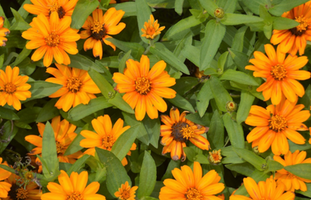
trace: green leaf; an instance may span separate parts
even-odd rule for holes
[[[73,172],[79,172],[79,171],[83,166],[86,161],[91,155],[85,154],[77,160],[75,162],[70,168],[67,172],[68,175],[71,176],[69,175]]]
[[[226,165],[226,168],[231,169],[229,170],[234,171],[243,175],[247,176],[251,176],[254,170],[255,170],[254,166],[248,163],[238,163],[236,164],[232,164]]]
[[[236,9],[237,4],[237,0],[229,0],[231,1],[224,0],[225,4],[223,8],[224,8],[225,13],[233,13]]]
[[[44,97],[46,97],[54,93],[63,86],[58,84],[48,82],[44,81],[43,81],[38,80],[34,82],[30,82],[28,83],[32,86],[31,87],[29,91],[31,92],[31,97],[25,100],[24,102],[29,101],[35,99],[40,99]]]
[[[299,25],[299,22],[296,21],[288,18],[282,17],[273,17],[273,27],[275,30],[279,30],[290,29],[295,27]]]
[[[142,121],[149,136],[149,140],[150,144],[156,148],[158,148],[158,142],[160,138],[160,127],[161,125],[160,118],[154,119],[150,119],[149,116],[146,116]]]
[[[270,7],[271,5],[271,1],[269,0],[242,0],[243,4],[248,8],[252,11],[251,12],[256,14],[259,15],[260,6],[266,7]]]
[[[118,10],[123,10],[125,13],[123,17],[124,18],[132,16],[136,16],[137,14],[136,6],[135,2],[122,2],[124,3],[111,4],[109,5],[115,7],[117,11]],[[107,1],[109,2],[111,0]]]
[[[161,43],[155,43],[155,45],[150,47],[150,52],[153,54],[158,56],[162,59],[168,64],[169,64],[176,69],[179,70],[184,73],[188,75],[190,74],[188,69],[186,65],[181,61],[169,50]]]
[[[98,72],[93,69],[90,69],[88,72],[90,76],[94,82],[98,87],[105,98],[108,99],[112,98],[113,96],[116,92],[110,83],[106,80],[104,76],[103,76]]]
[[[244,148],[244,133],[242,127],[242,126],[232,119],[229,113],[225,113],[223,117],[224,125],[226,129],[232,146],[235,147],[240,148]]]
[[[203,43],[201,48],[200,57],[200,63],[199,70],[203,70],[207,69],[217,52],[220,45],[225,35],[226,29],[226,27],[215,20],[210,20],[207,24],[205,30],[205,35],[203,39]]]
[[[36,123],[40,122],[44,122],[49,120],[58,115],[59,115],[59,113],[58,109],[54,106],[58,99],[52,99],[46,103],[43,107],[38,114],[38,116],[36,120]]]
[[[9,109],[5,108],[1,106],[0,107],[0,118],[4,119],[13,120],[18,120],[19,118],[19,116],[13,111]]]
[[[181,15],[183,10],[183,6],[184,0],[176,0],[175,3],[175,12],[179,14],[180,15]]]
[[[182,53],[187,59],[191,61],[194,65],[199,66],[200,64],[200,49],[197,47],[190,45],[186,45],[183,50]]]
[[[213,98],[214,98],[213,94],[210,88],[210,84],[209,80],[207,80],[202,87],[197,96],[197,98],[196,103],[198,112],[201,118],[205,113],[205,111],[206,111],[209,104],[209,101]]]
[[[210,0],[199,0],[199,1],[204,9],[212,16],[214,16],[214,12],[218,7],[216,3],[214,2],[216,1]]]
[[[305,192],[298,190],[300,191],[294,191],[305,196],[310,197],[311,197],[311,183],[306,183],[307,189]],[[300,198],[296,196],[295,199],[296,200],[306,200],[306,198]]]
[[[175,161],[171,159],[166,169],[166,171],[161,180],[163,181],[168,178],[173,178],[173,176],[171,172],[173,169],[178,168],[180,167],[181,161],[179,160]]]
[[[255,99],[255,97],[248,92],[244,91],[242,91],[241,94],[241,100],[238,108],[237,115],[236,120],[237,118],[237,123],[239,123],[239,124],[244,121],[247,117],[249,113],[251,107]]]
[[[259,85],[253,77],[243,72],[232,70],[234,69],[227,69],[220,78],[220,80],[228,80],[237,82],[243,84],[254,86],[259,86]]]
[[[16,66],[20,64],[26,57],[27,59],[27,56],[33,51],[29,49],[28,50],[25,46],[23,49],[19,54],[15,61],[11,64],[9,65],[12,66]]]
[[[117,47],[122,50],[122,51],[127,52],[131,50],[132,53],[131,53],[134,58],[140,59],[141,55],[143,54],[145,50],[143,46],[142,46],[138,43],[130,42],[126,42],[114,39],[115,38],[108,38],[107,40],[111,42]]]
[[[123,184],[127,181],[131,187],[131,180],[121,162],[112,152],[102,149],[96,147],[96,153],[100,161],[106,166],[107,170],[107,174],[106,185],[109,192],[114,198],[114,194],[121,186]]]
[[[73,108],[68,112],[68,118],[74,121],[77,121],[83,118],[96,112],[104,109],[113,106],[112,104],[108,103],[106,99],[102,96],[94,99],[91,99],[88,104],[84,105],[85,104],[80,104]]]
[[[286,166],[285,165],[284,169],[293,174],[297,176],[305,179],[309,179],[310,181],[311,177],[311,164],[309,163],[300,163],[302,164],[298,164]]]
[[[214,148],[218,149],[224,146],[224,126],[223,121],[218,111],[217,111],[213,113],[213,114],[210,125],[209,130],[207,133],[208,139],[209,137],[213,150]]]
[[[17,133],[19,129],[18,128],[14,126],[14,122],[12,121],[6,121],[0,128],[1,128],[0,141],[0,155],[3,152],[13,139]]]
[[[137,125],[131,127],[123,133],[121,134],[117,140],[113,145],[111,151],[121,162],[125,157],[126,155],[130,150],[137,136],[139,128],[139,125]]]
[[[189,101],[188,101],[183,97],[177,93],[176,92],[176,97],[172,99],[168,99],[168,101],[177,107],[189,111],[193,113],[195,113],[195,111],[193,107]]]
[[[132,51],[130,49],[121,59],[119,63],[119,68],[118,66],[119,72],[119,73],[123,73],[124,70],[126,65],[126,62],[129,58],[130,60],[131,54]]]
[[[150,154],[146,151],[145,151],[142,165],[139,178],[139,186],[137,192],[137,198],[140,199],[145,196],[149,196],[152,192],[154,189],[156,181],[157,175],[157,170],[155,162]]]
[[[18,115],[20,119],[17,121],[22,122],[28,124],[36,121],[37,118],[42,109],[41,107],[26,107],[28,108],[21,109],[18,113]]]
[[[231,101],[232,101],[232,99],[230,95],[226,89],[225,89],[220,81],[217,77],[211,76],[210,81],[210,87],[214,97],[217,105],[220,111],[226,112],[227,111],[226,106],[227,103]]]
[[[110,99],[108,99],[108,103],[109,103],[115,106],[121,110],[131,114],[134,114],[134,110],[131,108],[129,104],[125,102],[123,98],[121,97],[120,93],[116,93],[114,97]]]
[[[271,8],[269,10],[270,13],[276,16],[281,16],[283,13],[288,11],[295,7],[307,2],[309,1],[307,0],[294,0],[296,1],[288,0],[284,0],[279,4],[275,5]]]
[[[66,150],[64,154],[65,156],[73,154],[83,149],[84,148],[80,146],[80,141],[85,138],[79,133],[70,144]],[[91,124],[87,124],[83,126],[83,130],[91,130]]]
[[[245,69],[245,66],[249,64],[249,59],[247,55],[243,53],[236,50],[232,49],[229,48],[228,50],[234,62],[240,71],[244,72],[248,72],[249,71]]]
[[[227,147],[222,147],[221,150],[221,155],[224,156],[221,162],[224,164],[228,164],[241,163],[245,163],[245,159],[244,161],[240,156],[238,156],[236,152],[233,151],[233,146],[229,146]]]
[[[88,71],[90,69],[92,69],[100,73],[107,73],[107,69],[98,65],[88,58],[80,54],[75,54],[77,55],[69,55],[71,61],[70,66],[71,67],[72,67]]]
[[[220,20],[221,24],[226,25],[235,25],[251,23],[262,22],[263,20],[262,18],[255,16],[241,14],[229,13],[225,13],[224,17]]]
[[[268,160],[267,163],[267,167],[266,171],[276,172],[275,171],[285,168],[284,167],[284,166],[278,162],[273,160]]]
[[[22,18],[22,17],[17,11],[12,8],[10,8],[13,14],[16,21],[15,22],[10,28],[10,31],[17,30],[25,31],[26,30],[32,27]]]
[[[135,1],[136,5],[136,10],[140,12],[137,12],[137,21],[139,30],[139,34],[141,38],[141,40],[147,44],[149,44],[149,40],[144,37],[142,37],[142,33],[141,29],[144,28],[144,24],[146,21],[147,23],[150,18],[151,13],[150,8],[147,3],[146,0],[137,0]]]
[[[89,15],[98,7],[99,3],[99,1],[95,0],[79,0],[76,5],[72,14],[71,19],[72,17],[71,28],[77,29],[80,29],[86,20]]]
[[[233,147],[233,150],[242,158],[249,163],[254,166],[257,170],[262,171],[266,168],[266,160],[261,157],[257,155],[253,152],[246,149],[239,148]]]

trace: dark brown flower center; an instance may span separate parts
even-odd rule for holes
[[[171,135],[175,138],[173,139],[179,142],[186,142],[189,138],[193,137],[194,132],[191,126],[188,124],[184,122],[178,122],[172,126],[172,131]]]
[[[274,79],[277,80],[282,80],[287,76],[287,72],[285,68],[282,64],[278,64],[276,65],[271,67],[271,72],[270,72]]]
[[[302,35],[306,32],[308,25],[307,19],[303,16],[298,16],[300,17],[296,17],[295,20],[300,23],[299,25],[291,29],[290,28],[291,33],[297,36],[301,36]]]
[[[189,188],[186,193],[185,196],[187,200],[203,200],[203,195],[195,188]]]
[[[148,94],[151,89],[151,83],[149,79],[145,77],[140,77],[136,79],[135,84],[135,88],[138,93],[144,95]]]
[[[5,92],[9,94],[13,94],[16,90],[16,85],[10,82],[6,84],[5,83],[3,90]]]
[[[104,38],[106,34],[106,30],[103,23],[102,25],[100,22],[96,21],[95,20],[91,27],[91,37],[92,37],[97,40],[102,40],[103,38],[103,36]]]
[[[82,83],[80,79],[76,77],[72,77],[67,80],[67,84],[66,86],[70,92],[75,93],[79,91],[80,91],[80,89],[82,85]]]
[[[280,132],[285,130],[287,127],[287,122],[285,118],[281,116],[277,115],[275,115],[271,117],[269,121],[269,128],[274,131],[276,132]]]

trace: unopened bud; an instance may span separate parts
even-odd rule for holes
[[[236,111],[237,107],[236,103],[232,101],[230,101],[226,104],[226,108],[228,112],[231,112]]]
[[[221,8],[217,8],[214,12],[214,16],[219,19],[222,19],[224,16],[224,10]]]

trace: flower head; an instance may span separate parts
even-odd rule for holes
[[[209,160],[214,164],[220,163],[222,159],[221,152],[220,148],[219,150],[214,150],[211,152],[209,152]]]
[[[163,183],[165,186],[161,188],[159,196],[160,200],[180,199],[187,200],[200,200],[205,199],[222,200],[215,195],[221,192],[225,187],[223,183],[219,183],[221,178],[215,170],[211,170],[202,177],[202,170],[201,166],[198,162],[194,162],[193,171],[189,166],[185,165],[181,167],[181,169],[176,168],[172,170],[172,175],[177,180],[171,179],[165,179]]]
[[[60,162],[69,163],[73,164],[80,155],[82,155],[82,152],[80,151],[70,155],[64,155],[68,147],[75,138],[78,135],[74,132],[76,128],[76,126],[72,124],[70,124],[67,120],[63,119],[64,120],[60,121],[60,116],[59,116],[52,118],[52,122],[51,125],[53,129],[55,137],[56,146],[57,152],[57,156]],[[37,124],[40,135],[41,136],[33,135],[29,135],[25,137],[25,140],[32,144],[36,146],[29,154],[30,155],[41,155],[42,151],[42,139],[45,127],[45,124],[41,123]],[[43,166],[39,166],[40,172],[42,167]],[[36,162],[39,162],[39,159],[37,159]]]
[[[170,116],[164,115],[161,116],[161,121],[165,124],[161,126],[161,135],[162,137],[161,144],[164,145],[162,152],[162,154],[171,153],[171,158],[174,160],[178,160],[181,158],[183,162],[186,158],[186,154],[183,150],[183,147],[186,147],[186,143],[188,140],[195,145],[201,149],[205,150],[209,150],[210,144],[208,140],[201,135],[207,131],[206,128],[196,124],[185,118],[187,112],[184,111],[181,115],[178,109],[173,107],[170,111]]]
[[[130,59],[126,61],[127,68],[124,70],[124,74],[118,72],[113,74],[113,80],[117,83],[116,90],[122,93],[126,93],[122,98],[134,109],[135,107],[135,116],[137,120],[141,121],[145,116],[146,112],[151,119],[158,118],[158,110],[164,113],[167,109],[167,103],[162,99],[162,97],[171,99],[175,97],[176,93],[173,89],[167,88],[176,84],[175,79],[173,78],[165,71],[166,63],[162,60],[158,62],[149,70],[150,66],[149,58],[143,54],[139,62]]]
[[[289,53],[292,55],[296,55],[299,50],[299,55],[303,55],[306,47],[307,41],[311,41],[311,17],[310,19],[311,11],[311,3],[310,1],[306,3],[298,6],[294,8],[288,12],[283,13],[282,17],[288,18],[296,21],[300,24],[292,29],[278,30],[274,30],[270,42],[275,45],[279,44],[280,50],[284,53]]]
[[[34,18],[30,24],[31,28],[30,28],[22,33],[22,37],[30,41],[26,45],[26,49],[38,49],[32,54],[31,59],[34,61],[38,61],[44,56],[43,62],[44,66],[49,67],[52,63],[54,57],[57,63],[66,65],[70,64],[70,59],[67,53],[72,54],[77,54],[78,52],[76,41],[80,39],[80,37],[76,30],[70,28],[71,21],[71,17],[65,16],[60,20],[56,11],[51,13],[49,20],[45,15],[41,14]]]
[[[277,180],[277,183],[283,183],[285,186],[285,190],[294,192],[296,190],[307,191],[307,187],[305,183],[310,183],[311,181],[307,179],[299,177],[283,169],[276,171],[274,178]],[[273,159],[281,164],[285,167],[286,166],[294,165],[304,163],[311,163],[311,158],[306,158],[307,153],[304,151],[301,151],[297,150],[293,153],[289,152],[285,155],[283,160],[280,156],[274,155]]]
[[[64,200],[86,200],[91,199],[98,200],[96,199],[106,200],[105,196],[98,194],[96,194],[99,189],[100,185],[98,182],[94,182],[90,183],[87,187],[88,177],[88,172],[84,171],[79,174],[76,172],[72,172],[69,178],[68,174],[65,171],[61,170],[61,174],[58,176],[58,180],[60,184],[53,182],[49,182],[47,186],[47,189],[51,192],[44,193],[41,198],[43,200],[49,200],[53,199]]]
[[[257,92],[262,92],[265,99],[265,101],[271,98],[272,104],[276,105],[280,103],[281,99],[285,97],[292,102],[296,102],[298,98],[303,96],[305,92],[304,87],[296,80],[305,80],[310,78],[310,72],[303,70],[298,70],[307,64],[308,60],[306,56],[299,57],[295,56],[289,56],[285,59],[285,54],[281,52],[281,48],[279,44],[276,52],[272,45],[266,43],[265,48],[266,55],[261,52],[257,51],[254,52],[254,56],[255,58],[248,61],[253,64],[245,67],[246,69],[254,71],[253,74],[256,77],[263,77],[267,81],[257,88]]]
[[[97,94],[101,92],[100,91],[96,84],[93,81],[86,70],[79,69],[57,64],[55,64],[57,69],[52,67],[48,67],[46,71],[56,77],[47,78],[46,81],[62,85],[64,86],[48,97],[52,98],[56,98],[60,97],[55,106],[59,109],[63,109],[66,113],[72,106],[74,107],[80,104],[88,104],[90,100],[97,97],[93,94]]]
[[[5,46],[6,44],[7,38],[4,36],[6,36],[10,33],[9,29],[8,29],[4,27],[3,28],[5,18],[4,17],[0,17],[0,46]]]
[[[258,146],[258,151],[261,153],[267,151],[271,145],[272,152],[276,155],[285,154],[289,151],[289,145],[287,139],[288,139],[297,144],[305,144],[305,138],[299,133],[295,130],[307,130],[306,126],[302,123],[310,117],[310,112],[307,110],[302,110],[305,105],[293,103],[287,100],[284,100],[278,106],[270,105],[265,109],[261,107],[254,105],[251,107],[249,115],[246,120],[245,123],[252,126],[256,126],[247,136],[247,140],[250,144],[252,141],[252,147]]]
[[[30,1],[34,4],[26,4],[23,6],[26,11],[32,14],[36,15],[43,14],[48,18],[53,12],[57,12],[60,19],[64,17],[65,16],[69,16],[70,18],[72,14],[78,0],[32,0]]]
[[[230,196],[230,200],[254,200],[269,199],[273,200],[275,199],[294,200],[295,198],[295,194],[291,192],[285,192],[284,194],[285,188],[284,184],[278,184],[271,178],[266,179],[266,181],[261,181],[257,184],[251,177],[243,178],[243,182],[246,189],[250,197],[250,198],[240,195],[234,195]]]
[[[19,110],[21,109],[21,104],[20,100],[23,101],[31,97],[31,92],[28,90],[32,87],[31,86],[30,84],[26,83],[30,77],[26,76],[19,76],[19,68],[14,66],[13,70],[10,66],[7,66],[5,70],[0,69],[0,105],[3,106],[7,104],[14,107],[14,109]]]
[[[84,50],[86,51],[93,48],[93,53],[94,57],[99,56],[101,60],[103,54],[102,41],[107,45],[111,46],[116,51],[116,47],[114,44],[107,40],[107,38],[113,38],[109,35],[117,35],[125,28],[126,24],[120,21],[125,13],[122,9],[117,11],[113,6],[107,10],[103,16],[103,11],[100,9],[95,9],[92,14],[93,17],[89,16],[83,25],[84,30],[80,32],[81,39],[87,39],[84,44]]]
[[[154,39],[156,36],[161,34],[161,31],[165,29],[165,26],[159,27],[158,20],[154,20],[154,18],[152,14],[151,13],[149,21],[144,23],[144,28],[141,29],[142,33],[143,31],[142,37],[146,37],[148,39]]]
[[[126,181],[124,185],[123,183],[120,188],[119,188],[117,192],[114,193],[115,196],[120,200],[135,200],[135,195],[136,197],[135,193],[138,188],[138,186],[136,186],[130,187],[128,181]]]
[[[95,156],[95,147],[96,147],[110,151],[112,147],[116,141],[119,137],[121,135],[127,130],[131,127],[129,126],[122,127],[124,122],[120,117],[113,126],[110,118],[108,114],[103,116],[99,116],[97,119],[93,119],[91,123],[95,131],[95,132],[87,130],[82,130],[80,134],[84,137],[86,138],[80,141],[80,146],[85,148],[89,148],[83,153]],[[131,150],[135,150],[136,149],[136,145],[137,144],[133,143],[131,148],[129,149]],[[122,161],[123,166],[127,165],[127,161],[125,157]],[[131,154],[130,150],[127,155],[131,155]]]
[[[1,168],[0,169],[0,198],[6,198],[8,195],[9,190],[10,192],[11,184],[5,181],[4,180],[8,178],[11,174],[12,173],[8,171]],[[6,162],[2,162],[3,160],[0,156],[0,163],[1,165],[5,165],[8,166]]]

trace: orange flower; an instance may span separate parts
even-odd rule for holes
[[[69,178],[68,174],[65,171],[61,170],[61,174],[58,176],[58,180],[59,184],[58,183],[50,182],[48,183],[47,188],[50,192],[44,193],[41,198],[43,200],[55,200],[53,199],[63,200],[106,200],[105,196],[104,196],[100,194],[96,194],[100,187],[100,184],[97,182],[91,182],[87,187],[88,177],[88,173],[87,171],[83,171],[79,174],[76,172],[72,172]]]
[[[76,128],[76,126],[72,124],[71,124],[65,119],[64,118],[61,122],[60,120],[60,116],[57,116],[52,119],[51,127],[52,126],[54,131],[57,151],[57,156],[59,160],[59,162],[69,163],[73,164],[76,160],[78,157],[82,155],[82,152],[80,151],[70,155],[64,155],[68,147],[75,138],[78,135],[74,132]],[[37,124],[40,135],[41,136],[33,135],[29,135],[25,137],[25,140],[32,144],[36,146],[29,154],[30,155],[41,155],[42,151],[42,139],[45,127],[45,124],[41,123]],[[43,166],[39,166],[39,170],[37,171],[41,171],[42,167]],[[40,162],[38,158],[37,158],[36,162]]]
[[[181,158],[183,162],[186,158],[186,154],[183,150],[183,147],[186,147],[186,143],[188,140],[195,145],[201,149],[206,150],[210,150],[210,144],[208,140],[201,135],[207,131],[206,128],[195,124],[189,120],[185,118],[187,112],[185,110],[181,115],[178,109],[173,107],[170,111],[170,116],[164,115],[161,116],[161,121],[166,125],[161,125],[161,134],[162,138],[161,143],[164,147],[161,154],[165,154],[171,151],[171,158],[174,160],[178,160]]]
[[[135,194],[135,193],[138,188],[138,186],[136,186],[130,187],[128,181],[126,181],[124,185],[123,183],[120,188],[119,188],[117,192],[114,193],[115,196],[120,200],[135,200],[136,195]]]
[[[0,198],[6,198],[8,195],[9,190],[10,192],[11,184],[5,181],[2,181],[8,178],[11,174],[12,173],[1,168],[0,169]],[[0,163],[1,165],[5,165],[8,166],[6,162],[2,162],[3,160],[0,156]]]
[[[110,151],[111,151],[112,147],[116,141],[119,137],[121,135],[127,130],[131,127],[127,126],[123,127],[123,121],[120,117],[117,121],[112,128],[112,123],[110,118],[108,114],[103,116],[99,116],[97,119],[93,119],[91,123],[95,131],[95,132],[87,130],[82,130],[80,134],[84,137],[86,138],[80,141],[80,146],[85,148],[89,148],[83,153],[95,156],[95,147],[96,147]],[[128,161],[124,157],[122,161],[123,166],[127,165]],[[136,149],[136,145],[137,144],[133,143],[131,148],[129,149],[131,150],[135,150]],[[131,154],[130,150],[127,155],[131,155]]]
[[[59,109],[63,109],[66,113],[72,106],[74,107],[80,104],[88,104],[90,100],[96,98],[95,94],[100,93],[100,90],[90,77],[87,71],[62,65],[55,64],[57,68],[48,67],[46,71],[56,77],[46,79],[46,81],[62,85],[64,86],[48,97],[52,98],[56,98],[60,97],[55,106]]]
[[[141,121],[145,116],[146,112],[151,119],[158,118],[158,110],[164,113],[167,109],[167,103],[162,99],[162,97],[171,99],[175,97],[176,93],[173,89],[167,88],[176,84],[175,79],[173,78],[165,71],[166,63],[162,60],[156,63],[149,72],[150,65],[149,58],[143,54],[139,62],[130,59],[126,61],[127,68],[124,71],[124,75],[118,72],[113,74],[113,80],[117,83],[116,90],[122,93],[126,93],[122,98],[134,109],[135,107],[135,116],[137,120]]]
[[[44,66],[49,67],[52,63],[54,57],[57,63],[66,65],[70,64],[70,59],[67,53],[72,54],[77,54],[78,52],[76,41],[80,39],[80,37],[76,30],[70,28],[71,21],[71,17],[65,16],[60,20],[57,12],[52,12],[49,20],[45,15],[41,14],[34,18],[30,24],[32,28],[30,28],[22,33],[22,37],[30,41],[26,45],[26,49],[38,49],[32,54],[31,59],[34,61],[38,61],[44,56],[43,62]]]
[[[141,29],[142,33],[143,31],[142,37],[146,37],[148,39],[154,39],[156,36],[161,34],[161,31],[165,29],[165,26],[159,27],[158,20],[154,20],[154,18],[152,14],[151,13],[149,21],[144,23],[144,28]]]
[[[303,55],[306,47],[307,41],[311,41],[311,1],[308,2],[298,6],[294,8],[288,12],[283,13],[282,17],[288,18],[296,21],[300,24],[294,28],[290,29],[280,30],[274,30],[270,42],[275,45],[279,44],[280,50],[284,53],[289,53],[292,55],[296,55],[299,50],[299,55]]]
[[[10,33],[9,29],[8,29],[4,27],[3,28],[5,18],[4,17],[0,17],[0,46],[5,46],[6,44],[7,38],[4,36],[6,36]]]
[[[169,200],[173,199],[188,200],[199,200],[204,199],[220,200],[222,199],[214,195],[221,192],[225,187],[223,183],[219,183],[221,178],[215,170],[211,170],[202,177],[202,170],[201,166],[198,162],[194,162],[193,172],[190,167],[186,165],[182,166],[181,169],[176,168],[172,170],[172,175],[177,180],[171,179],[165,179],[163,183],[165,186],[161,188],[159,196],[159,200]]]
[[[311,181],[307,179],[296,176],[289,172],[284,169],[281,169],[276,172],[274,177],[277,181],[277,183],[283,183],[285,186],[285,190],[294,192],[296,190],[307,191],[307,187],[305,183],[310,183]],[[294,165],[304,163],[311,163],[311,158],[306,159],[306,155],[307,155],[306,151],[301,151],[297,150],[293,153],[289,152],[285,155],[283,160],[280,156],[278,156],[274,155],[273,159],[281,164],[285,167],[286,166]]]
[[[276,182],[271,178],[266,179],[266,181],[261,181],[257,184],[251,177],[248,177],[243,179],[244,185],[247,191],[250,196],[250,198],[240,195],[232,195],[230,196],[230,200],[259,200],[263,199],[280,200],[294,200],[295,198],[295,194],[291,192],[285,192],[284,194],[285,188],[284,184],[276,184]]]
[[[48,18],[51,14],[53,12],[57,12],[59,17],[60,18],[64,18],[62,17],[67,16],[71,17],[72,14],[78,0],[32,0],[30,1],[34,4],[26,4],[23,6],[26,11],[32,14],[37,15],[43,14]]]
[[[261,153],[266,151],[271,146],[272,151],[275,155],[286,154],[289,150],[289,145],[287,139],[288,139],[297,144],[305,144],[305,138],[299,133],[295,130],[307,130],[306,126],[302,123],[310,117],[310,112],[307,110],[302,110],[305,106],[301,104],[297,105],[287,100],[284,100],[278,106],[270,105],[265,109],[261,107],[254,105],[251,107],[249,115],[246,120],[245,123],[252,126],[256,126],[247,136],[247,140],[250,144],[252,141],[252,147],[258,146],[258,151]]]
[[[31,86],[30,84],[26,83],[30,77],[26,76],[19,76],[19,68],[14,66],[13,70],[10,66],[6,66],[5,73],[1,68],[0,71],[0,105],[3,106],[7,103],[7,104],[11,106],[13,105],[14,109],[19,110],[21,109],[21,104],[20,100],[23,101],[31,97],[31,92],[28,90],[32,87]]]
[[[111,46],[115,51],[117,47],[106,39],[108,38],[113,38],[109,35],[116,35],[120,33],[125,27],[125,23],[121,22],[120,21],[123,16],[125,12],[122,10],[116,10],[113,6],[107,10],[103,16],[103,11],[100,9],[95,9],[92,14],[92,18],[90,15],[83,25],[84,30],[80,32],[81,39],[87,39],[84,44],[84,50],[86,51],[93,48],[93,53],[94,57],[99,56],[101,60],[103,54],[102,41],[107,45]]]
[[[248,61],[254,65],[245,66],[245,70],[246,69],[254,71],[253,75],[256,77],[262,77],[267,81],[257,88],[257,92],[262,92],[266,102],[271,98],[272,104],[276,105],[280,103],[281,99],[285,97],[292,102],[296,102],[298,98],[297,96],[302,97],[305,93],[305,88],[296,80],[305,80],[310,78],[310,72],[303,70],[298,70],[307,64],[308,60],[306,56],[299,57],[295,56],[288,56],[285,60],[285,54],[281,52],[281,48],[279,44],[276,52],[272,45],[266,43],[265,48],[266,55],[261,52],[257,51],[254,52],[254,56],[255,58]]]

